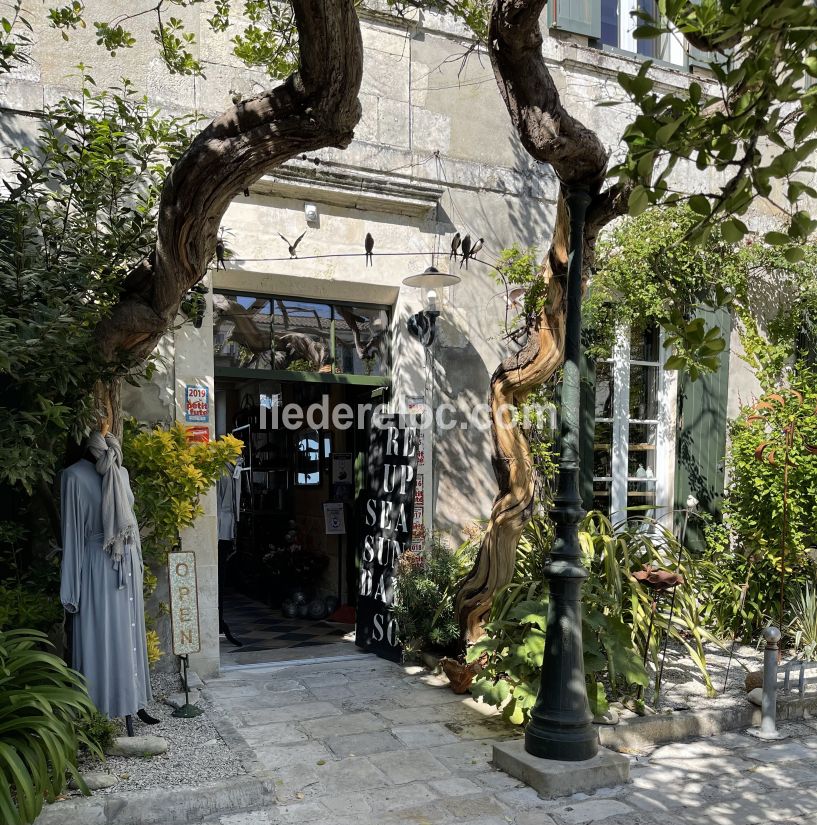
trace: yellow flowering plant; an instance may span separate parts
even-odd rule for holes
[[[228,464],[237,460],[243,446],[241,441],[230,434],[209,442],[188,442],[184,426],[178,423],[169,428],[144,429],[132,421],[126,425],[123,445],[124,463],[128,469],[135,500],[135,513],[141,530],[143,555],[148,566],[163,563],[167,552],[179,543],[180,530],[191,525],[202,512],[201,498],[225,472]]]

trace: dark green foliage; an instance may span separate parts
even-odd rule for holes
[[[400,629],[400,639],[407,653],[425,649],[433,649],[448,652],[458,644],[460,635],[459,628],[454,610],[454,599],[457,584],[473,563],[477,547],[476,542],[467,542],[454,552],[438,540],[434,540],[426,553],[422,555],[410,552],[404,553],[400,560],[397,573],[394,614]]]
[[[105,753],[113,743],[114,739],[119,736],[121,732],[119,724],[95,710],[77,723],[77,729],[83,741],[83,749],[97,756]]]
[[[584,658],[589,702],[594,713],[605,712],[610,695],[617,697],[649,683],[649,676],[642,662],[651,616],[652,595],[630,575],[647,563],[680,573],[688,580],[691,561],[671,534],[652,521],[633,522],[615,534],[609,521],[596,512],[586,518],[580,536],[583,552],[583,562],[590,573],[583,589],[583,628]],[[516,568],[526,571],[495,598],[485,638],[470,648],[467,658],[484,666],[471,687],[472,694],[502,709],[503,717],[516,724],[526,723],[538,692],[544,649],[548,599],[535,558],[541,558],[546,549],[541,543],[549,533],[533,520],[520,547]],[[667,603],[658,608],[648,656],[656,663],[660,639],[667,630],[684,645],[711,690],[703,648],[704,637],[697,599],[688,585],[679,587],[671,626]]]
[[[817,86],[808,82],[817,75],[817,57],[814,53],[814,32],[817,27],[817,6],[796,0],[728,2],[724,0],[661,0],[657,7],[664,19],[656,21],[647,18],[635,35],[650,39],[668,32],[667,20],[708,54],[703,61],[716,82],[711,86],[695,82],[677,92],[656,88],[649,74],[652,61],[644,61],[636,75],[619,72],[618,81],[638,108],[638,115],[623,133],[629,155],[611,172],[634,186],[629,202],[630,214],[640,214],[649,204],[685,201],[698,216],[699,230],[690,234],[702,240],[722,218],[726,218],[721,231],[729,241],[739,241],[749,230],[740,218],[756,200],[766,200],[775,208],[792,214],[785,231],[766,234],[767,243],[784,245],[791,263],[803,258],[798,245],[807,239],[817,224],[798,202],[802,195],[817,196],[809,181],[811,156],[817,147]],[[673,172],[684,171],[677,163],[683,160],[693,162],[698,170],[712,169],[724,174],[726,182],[709,192],[691,195],[677,190]]]
[[[0,631],[0,820],[6,825],[22,825],[33,822],[42,808],[45,798],[51,801],[65,789],[67,774],[80,780],[76,764],[78,747],[83,745],[99,758],[103,755],[97,743],[86,735],[81,723],[91,719],[96,710],[85,689],[82,676],[69,668],[57,657],[42,650],[48,643],[42,634],[29,630]]]
[[[128,363],[104,365],[95,353],[94,328],[116,299],[125,274],[153,248],[159,191],[173,157],[188,141],[182,121],[159,117],[125,82],[119,90],[96,92],[92,79],[85,74],[82,96],[62,99],[44,113],[35,147],[12,152],[13,169],[0,204],[0,526],[0,583],[13,591],[6,620],[44,628],[52,604],[58,604],[55,589],[55,561],[44,560],[48,545],[58,543],[58,517],[51,488],[55,474],[66,458],[69,445],[82,437],[93,419],[93,386],[129,369]],[[46,600],[40,617],[33,603],[42,595]]]

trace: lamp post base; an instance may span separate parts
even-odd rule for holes
[[[580,763],[565,761],[540,759],[530,755],[524,748],[521,740],[517,739],[494,744],[492,762],[500,770],[532,787],[541,797],[548,798],[564,797],[577,793],[591,793],[599,788],[610,787],[626,784],[630,777],[630,764],[627,756],[603,748],[591,759]]]
[[[535,719],[525,729],[525,749],[527,753],[538,758],[571,762],[581,762],[594,758],[599,751],[598,733],[594,725],[583,725],[579,728],[551,726],[543,729],[537,726]]]

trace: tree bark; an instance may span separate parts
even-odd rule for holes
[[[237,194],[268,171],[296,155],[330,146],[344,149],[350,143],[361,114],[358,93],[362,77],[363,54],[360,30],[354,0],[292,0],[300,44],[300,69],[278,87],[233,106],[203,130],[174,165],[165,182],[160,202],[155,249],[126,277],[121,295],[108,317],[99,324],[96,337],[101,354],[107,363],[137,363],[147,357],[173,322],[184,294],[203,277],[214,254],[218,229],[226,209]]]
[[[551,245],[539,274],[547,282],[547,296],[541,311],[529,326],[527,342],[520,351],[505,359],[492,375],[490,397],[492,411],[493,465],[498,491],[474,567],[460,585],[455,606],[466,643],[479,639],[495,594],[512,580],[518,541],[532,514],[535,477],[530,447],[522,430],[515,423],[513,409],[523,404],[530,392],[552,376],[564,361],[565,297],[569,236],[569,217],[564,195],[567,187],[586,187],[593,198],[588,211],[584,242],[584,280],[594,265],[596,237],[601,228],[615,216],[626,211],[627,193],[616,187],[601,192],[608,155],[598,136],[565,111],[542,55],[542,33],[538,22],[547,0],[494,0],[489,31],[489,48],[495,76],[513,124],[526,150],[537,160],[551,164],[561,184]]]

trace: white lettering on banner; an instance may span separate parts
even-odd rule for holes
[[[403,427],[399,416],[388,415],[392,422],[372,429],[368,460],[367,489],[363,511],[365,525],[359,546],[361,559],[360,588],[357,616],[356,643],[366,649],[396,661],[400,658],[400,645],[397,621],[392,617],[395,572],[401,556],[410,545],[412,516],[415,494],[418,429]]]
[[[200,651],[199,617],[198,608],[195,556],[194,552],[169,552],[168,560],[170,607],[173,643],[173,654],[181,656]]]

